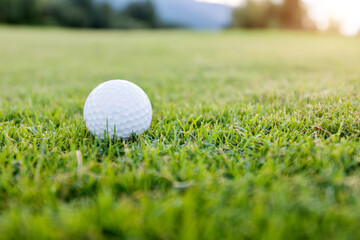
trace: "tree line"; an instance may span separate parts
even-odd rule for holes
[[[105,2],[90,0],[0,0],[0,22],[10,24],[56,25],[61,26],[79,28],[150,28],[173,27],[160,21],[157,15],[154,5],[151,0],[138,1],[130,3],[127,7],[121,9],[117,9]],[[246,5],[233,10],[233,21],[230,27],[249,28],[281,28],[304,29],[315,29],[315,24],[309,19],[306,8],[302,4],[301,0],[284,0],[280,3],[275,3],[270,0],[247,0]]]
[[[154,28],[167,26],[158,20],[155,9],[151,1],[133,2],[123,9],[116,9],[106,2],[96,2],[93,0],[0,0],[0,22],[10,24],[54,25],[78,28]]]
[[[246,5],[243,7],[235,9],[233,13],[233,26],[243,28],[276,28],[299,29],[305,29],[312,30],[316,29],[315,23],[309,18],[308,13],[306,8],[303,4],[301,0],[284,0],[280,3],[276,3],[270,0],[265,0],[261,1],[257,0],[247,0]]]

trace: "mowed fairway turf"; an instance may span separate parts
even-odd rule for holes
[[[81,31],[53,29],[0,27],[0,239],[204,239],[360,239],[360,233],[360,39],[313,33],[266,31],[193,32],[189,31]],[[86,130],[82,115],[83,105],[89,92],[100,83],[111,79],[127,79],[141,86],[150,98],[153,108],[153,123],[148,131],[129,142],[97,140]]]

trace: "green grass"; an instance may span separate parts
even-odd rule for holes
[[[332,35],[292,32],[241,32],[207,33],[178,31],[140,32],[75,31],[54,29],[0,27],[0,239],[214,239],[360,239],[360,118],[360,49],[359,38],[348,38]],[[152,102],[154,113],[151,128],[137,139],[126,142],[118,141],[106,142],[93,138],[85,128],[82,116],[82,108],[88,94],[95,86],[108,79],[126,79],[134,82],[143,88]]]

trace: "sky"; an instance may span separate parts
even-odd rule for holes
[[[345,35],[354,35],[360,31],[360,0],[302,0],[307,5],[309,12],[310,17],[315,21],[320,29],[326,29],[330,20],[333,19],[339,22],[341,27],[341,32]],[[234,6],[242,4],[245,0],[198,0],[196,1],[209,2],[223,4]]]

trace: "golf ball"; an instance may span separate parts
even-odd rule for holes
[[[143,90],[135,84],[125,80],[112,80],[103,83],[96,87],[89,95],[84,106],[84,119],[87,129],[94,135],[103,139],[106,135],[111,138],[125,139],[126,140],[130,138],[133,133],[139,135],[149,128],[152,120],[152,107],[149,99]]]

